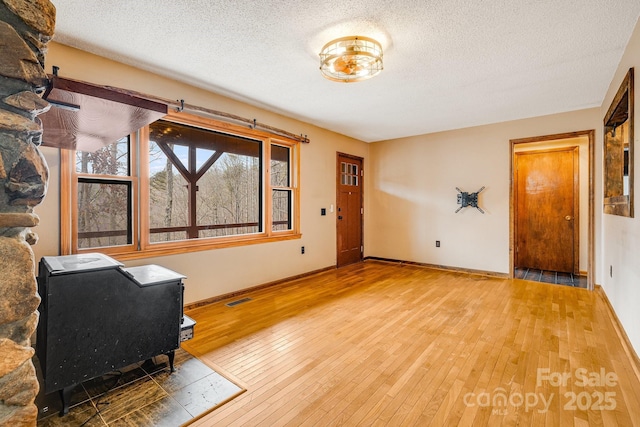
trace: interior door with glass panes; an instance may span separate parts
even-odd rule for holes
[[[338,267],[362,261],[363,257],[363,169],[363,159],[342,154],[338,154],[337,165],[337,207],[336,211],[337,233],[337,263]]]

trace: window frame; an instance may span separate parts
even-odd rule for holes
[[[136,202],[139,195],[139,181],[135,169],[135,165],[138,161],[138,155],[136,135],[129,135],[129,175],[115,175],[80,173],[76,172],[76,150],[61,150],[61,183],[60,187],[61,213],[61,231],[60,235],[61,255],[94,252],[101,252],[109,255],[136,250],[136,241],[139,234],[139,225],[136,220],[139,215],[139,207]],[[130,210],[132,221],[131,226],[132,240],[131,244],[83,249],[78,249],[78,181],[83,178],[91,181],[114,182],[128,182],[130,186],[131,200]]]
[[[299,221],[299,217],[296,217],[295,213],[299,211],[299,207],[297,204],[298,196],[295,191],[296,187],[295,180],[295,176],[294,172],[298,163],[294,158],[296,151],[293,147],[277,142],[272,141],[270,145],[270,150],[273,145],[289,148],[289,160],[288,185],[284,186],[280,185],[274,185],[271,179],[267,186],[272,201],[273,195],[275,191],[285,191],[290,193],[292,200],[291,199],[289,209],[293,211],[293,215],[290,215],[291,229],[281,230],[273,230],[274,226],[273,209],[273,202],[269,203],[270,213],[270,220],[266,225],[274,235],[288,233],[296,229],[296,225]],[[272,160],[271,156],[271,152],[269,152],[269,157],[266,161],[270,169]],[[269,173],[269,179],[271,176],[271,169]]]
[[[300,217],[300,141],[241,126],[197,115],[173,111],[160,119],[167,121],[256,140],[262,142],[262,207],[262,231],[258,233],[182,240],[169,242],[150,243],[149,196],[149,127],[145,126],[130,137],[130,156],[131,161],[129,177],[114,177],[101,175],[77,174],[75,164],[76,150],[61,150],[61,255],[94,252],[101,252],[122,260],[136,259],[239,246],[301,238]],[[113,179],[121,181],[130,179],[132,196],[133,240],[131,245],[102,247],[82,249],[78,249],[78,216],[77,201],[78,179],[83,177],[93,179],[97,176],[106,181]],[[292,202],[292,228],[288,230],[272,230],[273,219],[272,198],[273,190],[285,189],[291,192]],[[283,146],[290,149],[290,187],[273,186],[271,179],[271,145]]]
[[[215,165],[215,161],[210,164],[204,169],[197,168],[197,149],[196,144],[192,144],[193,141],[186,140],[176,144],[187,148],[187,156],[189,159],[186,164],[173,153],[168,159],[182,176],[187,185],[187,196],[189,200],[188,205],[186,222],[186,226],[160,227],[151,227],[151,223],[147,228],[150,232],[150,240],[154,233],[150,231],[159,228],[185,228],[186,238],[179,241],[199,239],[198,235],[207,228],[198,223],[198,218],[199,211],[198,204],[198,200],[202,195],[198,193],[199,181]],[[260,138],[253,138],[241,137],[237,133],[221,132],[217,130],[200,126],[188,125],[175,120],[171,121],[162,119],[162,121],[169,124],[168,128],[172,128],[177,124],[189,129],[207,132],[211,131],[213,139],[220,135],[226,135],[240,139],[245,142],[249,141],[258,145],[259,159],[259,182],[256,188],[258,197],[258,209],[249,214],[256,214],[259,220],[257,223],[258,231],[254,231],[236,234],[232,233],[227,236],[232,237],[237,237],[241,235],[247,235],[251,236],[262,235],[262,230],[264,226],[264,189],[263,180],[266,175],[264,171],[264,162],[262,158],[264,154],[264,140]],[[149,241],[148,244],[152,246],[156,246],[166,242],[157,241],[153,243]],[[222,158],[226,151],[222,151],[216,154]],[[143,139],[151,144],[151,137]],[[209,237],[215,239],[222,239],[221,235],[216,237]],[[151,218],[151,214],[146,214],[144,218]],[[219,158],[215,155],[207,160]],[[150,178],[150,174],[148,171],[144,175]],[[172,243],[179,240],[173,240],[165,243]],[[194,202],[195,206],[192,207],[190,202]],[[163,141],[159,140],[159,148]],[[166,154],[165,148],[160,149]],[[150,152],[149,147],[144,152]],[[196,178],[195,182],[190,181],[194,178]],[[214,144],[211,148],[215,148]],[[191,235],[197,237],[189,237]]]

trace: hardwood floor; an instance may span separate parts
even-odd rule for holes
[[[640,425],[640,381],[615,332],[605,303],[596,292],[550,284],[438,271],[422,267],[369,261],[245,294],[252,300],[228,308],[223,301],[186,312],[197,321],[195,337],[183,346],[193,354],[210,362],[245,387],[248,391],[192,425],[196,426],[329,426],[346,425],[391,426],[465,425],[628,426]]]

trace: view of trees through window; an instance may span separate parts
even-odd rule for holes
[[[88,152],[76,151],[76,171],[78,175],[77,193],[78,207],[78,248],[125,245],[132,243],[131,200],[130,161],[129,152],[131,148],[128,137],[94,152]]]
[[[161,242],[188,239],[256,233],[262,232],[262,142],[161,120],[150,125],[149,162],[150,242]]]
[[[291,216],[293,199],[293,192],[291,187],[290,148],[277,145],[271,145],[271,172],[272,198],[273,219],[272,230],[276,231],[289,230],[292,228],[292,220]]]
[[[248,240],[287,238],[300,229],[294,222],[298,191],[293,176],[296,145],[289,140],[272,138],[263,133],[216,124],[206,120],[181,115],[175,118],[158,120],[139,132],[93,152],[74,151],[75,170],[69,187],[77,190],[71,198],[69,219],[73,250],[108,248],[109,253],[144,252],[150,250],[177,250],[181,247],[200,247],[204,245],[227,245],[232,241],[244,242]],[[215,239],[216,242],[191,242],[195,239]],[[175,242],[172,247],[165,244]]]

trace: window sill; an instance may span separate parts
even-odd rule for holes
[[[198,241],[198,240],[182,242],[178,244],[171,244],[163,243],[151,245],[146,249],[138,251],[125,251],[119,252],[117,248],[112,247],[106,248],[95,248],[78,250],[77,253],[103,252],[120,261],[135,260],[155,257],[166,256],[196,252],[265,243],[298,239],[302,238],[302,234],[284,234],[266,237],[239,239],[212,242],[210,241]]]

